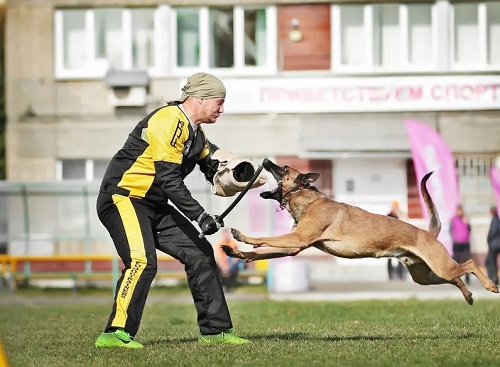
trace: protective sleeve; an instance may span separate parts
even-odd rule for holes
[[[170,201],[187,217],[194,222],[204,211],[204,208],[194,199],[185,184],[182,178],[180,164],[163,161],[154,162],[157,177],[164,192]]]

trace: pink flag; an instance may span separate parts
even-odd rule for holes
[[[420,182],[423,176],[430,171],[434,171],[434,173],[429,179],[427,183],[428,191],[434,202],[442,224],[442,228],[438,238],[445,246],[450,254],[452,254],[452,241],[449,230],[451,220],[459,203],[458,184],[454,158],[449,148],[440,135],[433,129],[427,125],[421,122],[413,120],[405,120],[405,125],[410,141],[412,155],[418,184],[420,188]],[[420,198],[425,220],[429,217],[419,188]]]
[[[498,212],[500,216],[500,168],[492,167],[490,169],[490,177],[493,190],[495,198],[497,208],[497,212]]]

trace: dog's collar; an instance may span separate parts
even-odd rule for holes
[[[309,183],[300,186],[296,189],[289,192],[280,200],[280,203],[279,208],[282,210],[284,210],[290,199],[292,195],[310,187],[310,185]],[[278,184],[281,185],[281,182]]]

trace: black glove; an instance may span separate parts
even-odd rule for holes
[[[216,216],[208,214],[204,211],[199,217],[197,221],[200,228],[202,232],[206,235],[210,235],[216,233],[220,228],[224,226],[224,224],[222,220],[221,220]]]

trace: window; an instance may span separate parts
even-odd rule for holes
[[[487,35],[488,63],[493,64],[500,65],[500,3],[487,3]]]
[[[219,71],[252,72],[272,72],[276,70],[276,57],[271,56],[277,54],[276,10],[273,6],[258,8],[253,7],[249,8],[236,6],[237,7],[184,7],[174,8],[174,19],[176,39],[175,51],[175,68],[186,73],[201,69],[215,69]]]
[[[200,33],[199,20],[199,12],[198,8],[179,8],[177,11],[177,27],[176,31],[177,37],[177,65],[181,67],[197,67],[200,63],[200,44],[199,37]]]
[[[452,67],[459,70],[469,70],[500,69],[500,3],[496,2],[481,2],[479,3],[456,3],[452,4],[452,34],[453,42],[451,43]]]
[[[373,5],[373,63],[376,65],[383,66],[396,67],[402,64],[403,55],[401,52],[402,47],[399,35],[399,6],[394,4]]]
[[[425,71],[434,70],[436,66],[434,51],[434,8],[432,4],[398,4],[388,3],[384,4],[350,5],[332,5],[332,66],[335,72],[347,71],[366,72],[386,71],[390,72],[399,71]]]
[[[72,180],[97,181],[102,179],[109,163],[109,160],[103,160],[95,159],[97,160],[83,159],[65,159],[57,161],[56,174],[58,180]]]
[[[433,40],[432,11],[432,7],[425,4],[407,4],[408,16],[408,36],[409,44],[408,51],[409,63],[412,65],[419,65],[432,64],[434,59],[433,56]]]
[[[156,35],[159,31],[159,16],[163,8],[135,8],[131,9],[113,8],[97,8],[95,9],[65,9],[57,10],[55,14],[55,41],[56,77],[102,77],[111,68],[128,70],[135,69],[147,70],[153,73],[160,65],[155,50]]]
[[[342,21],[340,29],[341,35],[341,47],[342,65],[349,65],[358,66],[363,65],[365,59],[364,54],[366,47],[367,40],[365,39],[364,34],[363,7],[358,6],[343,6],[340,10],[340,14]],[[357,41],[357,47],[354,47],[353,41]]]
[[[81,179],[86,179],[86,169],[85,160],[77,159],[73,160],[62,160],[62,180]]]
[[[473,215],[482,216],[487,215],[490,206],[494,201],[493,191],[490,178],[490,167],[494,165],[495,155],[458,155],[455,159],[456,163],[457,173],[459,180],[460,198],[465,207],[466,211]]]

